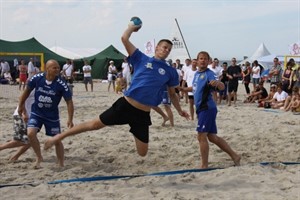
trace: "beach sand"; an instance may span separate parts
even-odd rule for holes
[[[0,187],[0,199],[102,199],[238,199],[269,199],[300,200],[300,165],[285,165],[280,162],[300,162],[300,117],[289,112],[275,111],[256,107],[256,104],[244,104],[244,87],[240,85],[237,106],[219,105],[219,112],[217,117],[218,135],[226,139],[230,146],[242,156],[241,166],[234,167],[230,157],[212,144],[210,145],[209,164],[210,168],[223,168],[210,171],[180,173],[173,175],[145,176],[110,180],[101,180],[89,182],[76,182],[53,184],[48,183],[52,181],[81,178],[105,176],[139,175],[178,170],[197,169],[200,165],[199,147],[195,127],[196,121],[188,121],[178,115],[174,108],[175,127],[161,126],[162,119],[155,111],[151,112],[152,122],[150,129],[150,136],[149,151],[147,157],[141,157],[136,153],[134,141],[128,125],[109,127],[96,131],[87,132],[62,140],[65,147],[65,165],[63,169],[57,167],[54,148],[42,152],[44,159],[42,169],[34,170],[33,166],[35,157],[32,149],[28,150],[17,162],[13,163],[8,162],[9,157],[16,152],[16,148],[0,151],[0,185],[5,187]],[[111,106],[114,101],[121,96],[107,91],[107,83],[96,82],[94,86],[94,92],[85,92],[83,83],[75,83],[74,94],[75,115],[74,120],[75,124],[97,117],[102,112]],[[1,131],[0,144],[12,139],[12,114],[18,102],[19,91],[17,86],[0,85]],[[67,109],[63,99],[60,105],[61,128],[66,130]],[[47,137],[42,129],[38,136],[42,146]],[[276,164],[263,166],[260,162],[276,162]],[[188,111],[188,105],[181,101],[183,108]],[[15,184],[19,186],[7,186]]]

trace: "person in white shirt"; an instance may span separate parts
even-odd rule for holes
[[[71,65],[71,60],[69,59],[67,59],[66,64],[63,65],[63,72],[62,72],[65,79],[67,83],[72,84],[73,82],[73,71],[74,71],[72,63]]]
[[[257,84],[258,85],[260,81],[260,67],[257,60],[256,59],[253,63],[252,70],[252,78],[253,86],[253,90],[255,90]]]
[[[184,77],[186,73],[190,68],[191,70],[191,58],[190,60],[189,58],[185,60],[185,65],[183,65],[181,70],[182,74],[182,77]],[[183,91],[181,92],[183,93],[185,100],[185,102],[188,103],[188,93]],[[182,87],[187,87],[186,83],[185,81],[184,85],[182,81],[181,86]]]
[[[30,80],[32,76],[33,77],[36,73],[36,70],[34,65],[33,62],[33,58],[30,58],[30,60],[27,67],[28,79],[26,80]]]
[[[127,57],[124,57],[124,62],[122,64],[122,73],[123,77],[126,81],[127,85],[127,89],[130,85],[131,81],[131,67],[129,63],[127,61]]]
[[[191,68],[188,68],[185,73],[183,79],[183,85],[187,85],[187,87],[192,87],[193,85],[194,76],[197,70],[197,59],[193,59],[192,61]],[[193,92],[188,92],[189,108],[191,119],[192,120],[194,120],[194,112],[195,114],[194,107],[194,97]]]
[[[208,67],[210,70],[214,72],[216,79],[217,80],[219,80],[219,78],[222,74],[223,68],[219,66],[219,61],[216,57]],[[217,103],[218,98],[217,94],[218,95],[217,89],[216,91],[215,88],[212,92],[213,98],[216,103]]]
[[[86,60],[85,59],[83,68],[84,78],[84,82],[86,91],[88,91],[87,83],[88,85],[88,82],[91,86],[91,90],[93,93],[93,82],[91,73],[92,69],[92,67],[90,66],[88,61]]]
[[[277,88],[277,92],[275,93],[271,102],[271,107],[274,109],[279,109],[279,108],[284,106],[286,98],[288,97],[288,93],[284,92],[282,88],[282,85],[283,84],[279,83]]]
[[[109,82],[108,88],[108,93],[110,90],[111,83],[113,86],[113,90],[115,93],[115,82],[117,73],[117,69],[115,65],[114,66],[114,61],[111,60],[109,63],[110,64],[108,68],[108,84]]]

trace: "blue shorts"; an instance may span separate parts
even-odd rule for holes
[[[196,131],[199,133],[203,133],[216,134],[217,132],[216,119],[217,113],[217,109],[215,108],[211,109],[205,110],[199,112],[197,118],[198,116],[198,122]]]
[[[38,133],[41,129],[42,125],[44,125],[46,131],[46,135],[49,136],[54,136],[60,133],[61,132],[60,125],[60,121],[58,120],[52,121],[54,120],[45,119],[35,115],[31,114],[30,118],[27,125],[28,128],[36,128],[39,130],[37,131]]]
[[[254,84],[259,84],[260,80],[260,78],[254,78],[252,79],[253,83]]]
[[[168,91],[164,91],[162,96],[163,100],[162,98],[162,103],[160,104],[167,105],[171,105],[171,101],[168,94]]]

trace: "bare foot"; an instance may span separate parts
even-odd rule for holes
[[[208,165],[202,165],[201,164],[200,169],[207,169],[208,167]]]
[[[164,118],[163,121],[162,126],[165,126],[165,123],[170,120],[169,119],[168,117]]]
[[[37,158],[36,162],[34,166],[34,169],[41,169],[42,168],[40,164],[43,160],[43,158]]]
[[[241,156],[239,155],[237,155],[233,160],[235,166],[240,166],[240,164]]]
[[[14,162],[18,160],[18,157],[16,156],[11,157],[9,158],[9,162]]]
[[[44,145],[44,150],[48,150],[50,148],[55,145],[55,141],[54,138],[50,138],[48,139],[47,139]]]

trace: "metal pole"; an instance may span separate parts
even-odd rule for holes
[[[191,59],[191,57],[188,50],[187,46],[182,33],[178,23],[177,19],[175,18],[176,23],[179,30],[181,36],[183,40],[187,53],[190,59]]]

